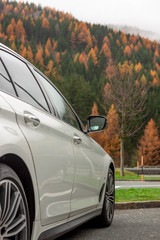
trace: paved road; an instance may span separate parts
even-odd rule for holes
[[[93,223],[91,222],[87,223],[65,235],[63,237],[56,239],[59,240],[160,240],[160,208],[156,208],[154,209],[150,209],[128,210],[116,210],[115,213],[114,220],[112,224],[109,228],[104,228],[100,229],[95,226],[93,228]]]
[[[116,189],[129,188],[160,188],[160,182],[156,182],[142,181],[144,182],[138,181],[116,181]]]

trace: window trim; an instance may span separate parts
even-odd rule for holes
[[[6,72],[7,73],[11,83],[13,87],[13,89],[15,93],[15,95],[12,95],[12,94],[5,91],[3,91],[11,95],[16,97],[17,95],[18,97],[18,94],[14,84],[11,77],[9,72],[8,71],[8,70],[5,65],[1,57],[0,56],[0,60]],[[2,88],[1,90],[3,90]]]
[[[30,70],[31,68],[32,73],[34,76],[36,80],[39,84],[41,87],[41,88],[43,91],[49,104],[51,113],[52,114],[55,116],[58,116],[58,113],[56,108],[55,105],[53,106],[52,102],[49,96],[48,95],[47,91],[45,89],[40,81],[34,73],[34,71],[36,72],[46,79],[47,78],[43,76],[46,76],[39,70],[35,67],[31,65],[29,65]]]

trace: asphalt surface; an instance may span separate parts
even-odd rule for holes
[[[152,182],[146,181],[142,181],[144,182],[138,181],[116,181],[116,184],[115,185],[116,189],[120,189],[124,188],[122,189],[126,188],[124,189],[133,188],[160,188],[160,180],[159,182],[155,182],[151,181]]]
[[[63,236],[56,240],[160,240],[160,208],[152,208],[150,209],[125,210],[116,210],[114,218],[112,225],[108,228],[98,228],[95,222],[91,221],[85,224]]]

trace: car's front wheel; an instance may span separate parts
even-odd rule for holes
[[[110,168],[109,170],[107,179],[106,188],[104,199],[103,207],[102,212],[99,218],[100,221],[99,222],[100,226],[105,227],[106,227],[110,226],[113,220],[114,213],[115,199],[115,185],[114,174],[112,170]]]
[[[29,214],[27,202],[23,188],[21,183],[18,177],[14,171],[11,168],[4,164],[0,164],[0,240],[29,240],[30,238],[30,233]]]

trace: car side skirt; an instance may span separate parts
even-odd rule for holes
[[[38,239],[39,240],[52,240],[68,232],[82,224],[97,216],[101,214],[102,209],[97,209],[99,210],[95,210],[95,211],[83,216],[68,222],[53,228],[46,231],[42,233],[41,234]]]

